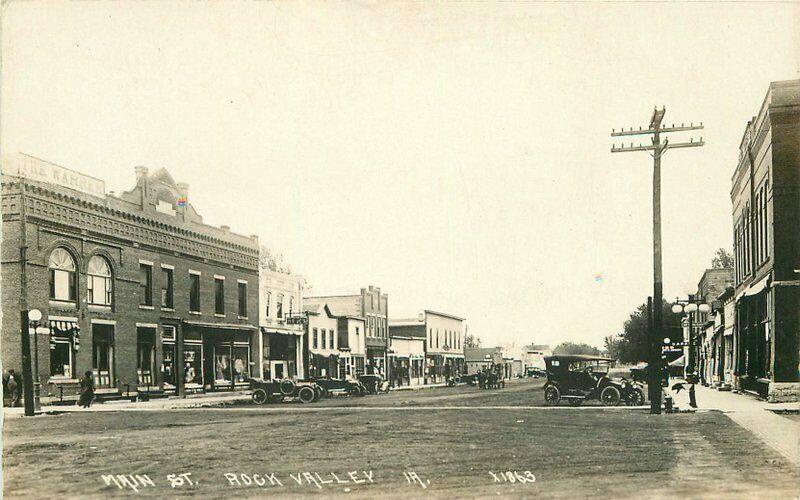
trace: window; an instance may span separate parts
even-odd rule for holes
[[[293,296],[290,296],[289,299],[289,314],[291,315],[293,312]]]
[[[238,315],[241,317],[247,317],[247,282],[238,281]]]
[[[265,311],[266,313],[266,317],[270,317],[270,309],[271,297],[272,293],[268,291],[266,294],[266,307]]]
[[[170,268],[166,268],[162,267],[161,301],[161,308],[173,309],[174,305],[174,270]]]
[[[69,252],[63,248],[57,248],[51,253],[48,266],[50,273],[50,297],[53,300],[70,301],[76,301],[76,267],[75,262]]]
[[[149,264],[140,263],[139,270],[140,294],[140,305],[149,306],[153,306],[152,297],[152,266]]]
[[[190,279],[190,287],[189,308],[191,312],[200,312],[200,275],[198,274],[191,273],[189,277]]]
[[[331,350],[332,348],[332,351],[335,347],[334,345],[335,335],[333,330],[330,330],[329,333],[329,344]]]
[[[87,268],[87,303],[89,304],[110,306],[112,299],[112,288],[111,269],[106,259],[98,255],[94,255],[89,261]]]
[[[279,295],[278,294],[276,308],[277,309],[276,313],[278,318],[283,318],[283,294]]]
[[[225,315],[225,309],[224,286],[225,280],[221,277],[215,277],[214,281],[215,285],[215,314],[221,315]]]
[[[313,348],[316,349],[318,348],[318,330],[317,328],[313,328]]]
[[[51,327],[50,344],[50,377],[71,378],[74,376],[74,338],[80,334],[77,330],[62,330],[55,326]]]
[[[324,349],[326,348],[327,343],[326,338],[327,340],[327,331],[324,329],[322,329],[321,332],[321,348]]]

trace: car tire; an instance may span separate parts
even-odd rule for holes
[[[261,405],[266,403],[268,399],[268,395],[264,389],[259,388],[255,389],[252,395],[252,399],[255,404]]]
[[[556,386],[550,385],[544,388],[544,399],[547,404],[555,405],[559,402],[561,397],[559,389]]]
[[[601,391],[600,398],[601,402],[606,406],[618,406],[621,399],[621,395],[619,389],[613,386],[607,386]]]
[[[643,406],[645,403],[645,398],[644,394],[642,390],[638,388],[635,388],[629,397],[630,406]]]
[[[299,389],[298,393],[298,397],[301,402],[305,404],[311,403],[316,401],[316,394],[313,388],[309,386],[304,386]]]
[[[295,389],[295,385],[293,381],[289,379],[286,379],[280,382],[280,389],[281,393],[285,395],[289,395],[293,393]]]

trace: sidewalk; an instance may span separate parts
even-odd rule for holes
[[[42,413],[87,412],[142,411],[156,411],[183,408],[196,408],[223,403],[245,402],[251,399],[251,391],[238,391],[236,392],[189,395],[185,398],[174,397],[153,399],[146,401],[130,402],[129,400],[111,401],[104,403],[95,403],[88,409],[82,408],[75,405],[42,405]],[[24,408],[20,407],[10,408],[3,408],[4,418],[14,418],[24,416]]]
[[[746,394],[739,394],[726,391],[719,391],[699,385],[695,386],[697,403],[700,410],[720,410],[735,422],[758,437],[767,445],[792,462],[795,466],[800,465],[800,423],[775,413],[774,410],[784,410],[797,411],[800,407],[797,403],[769,403]],[[688,390],[684,390],[677,394],[668,388],[667,393],[671,395],[676,404],[682,409],[689,408],[688,399]]]

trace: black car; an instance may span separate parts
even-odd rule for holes
[[[529,367],[526,372],[526,376],[534,378],[546,377],[546,371],[540,368],[534,367]]]
[[[356,396],[364,396],[367,392],[367,388],[359,381],[354,381],[343,379],[336,379],[328,377],[311,378],[310,381],[315,383],[323,389],[325,395],[329,397],[336,394],[346,394]]]
[[[607,374],[609,365],[616,360],[596,356],[578,355],[556,355],[545,357],[547,381],[543,387],[545,401],[549,404],[556,404],[563,399],[573,406],[580,406],[584,400],[597,399],[607,406],[617,406],[623,401],[623,395],[627,393],[620,380],[611,379]]]
[[[257,404],[274,403],[282,402],[286,398],[297,398],[303,403],[311,403],[319,400],[322,396],[324,391],[320,386],[312,382],[294,381],[290,379],[276,380],[271,380],[253,379],[249,379],[250,387],[253,390],[252,397],[253,402]]]
[[[358,381],[365,387],[368,394],[378,394],[382,392],[389,392],[389,383],[381,375],[373,374],[363,374],[358,376]]]

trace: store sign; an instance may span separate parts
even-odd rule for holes
[[[105,185],[103,181],[28,155],[20,153],[3,158],[2,173],[8,175],[17,176],[36,181],[54,184],[101,198],[105,196]]]

